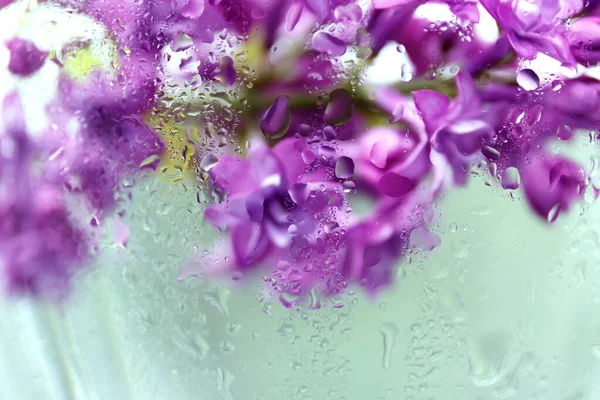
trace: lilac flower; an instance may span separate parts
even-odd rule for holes
[[[384,222],[386,215],[376,215],[371,218],[350,228],[344,236],[345,251],[343,259],[342,272],[346,278],[357,282],[372,294],[383,287],[389,285],[394,279],[396,273],[398,260],[402,257],[408,246],[407,235],[392,224]]]
[[[410,129],[401,130],[385,127],[373,129],[361,136],[355,150],[358,154],[353,157],[356,161],[356,174],[373,191],[388,195],[394,193],[388,185],[392,185],[394,189],[401,189],[399,178],[392,182],[392,178],[399,176],[408,180],[406,188],[410,191],[429,171],[431,167],[429,156],[430,147],[428,138]]]
[[[261,146],[251,152],[249,161],[227,156],[222,158],[210,171],[216,186],[227,194],[227,198],[223,203],[211,206],[206,212],[206,216],[213,224],[221,229],[228,228],[232,229],[232,240],[236,264],[242,268],[247,268],[255,265],[264,259],[273,249],[297,245],[299,238],[293,243],[296,236],[300,238],[313,232],[317,224],[313,213],[321,212],[332,201],[339,206],[339,194],[335,193],[336,183],[325,180],[318,170],[312,173],[324,179],[319,183],[325,185],[325,189],[319,189],[318,184],[313,181],[306,182],[303,172],[307,165],[303,158],[315,160],[310,149],[305,148],[301,140],[289,139],[281,142],[271,150]]]
[[[579,12],[583,5],[581,0],[536,0],[532,2],[525,0],[481,0],[481,3],[497,22],[504,31],[515,52],[524,59],[533,59],[540,52],[561,61],[574,64],[575,60],[570,52],[569,45],[565,37],[565,28],[561,23],[566,19]]]
[[[597,107],[600,102],[600,85],[597,81],[586,78],[578,78],[566,81],[557,86],[550,85],[533,93],[523,91],[515,92],[514,88],[498,85],[494,88],[487,88],[483,94],[489,101],[498,102],[505,105],[508,111],[504,113],[506,117],[498,127],[498,135],[493,145],[499,154],[488,154],[498,166],[501,173],[505,167],[518,166],[525,157],[529,157],[529,150],[543,148],[550,139],[570,140],[578,129],[597,129],[600,118]]]
[[[4,150],[0,155],[0,264],[9,293],[62,297],[74,272],[81,267],[86,259],[90,244],[84,232],[73,224],[65,199],[61,181],[45,171],[34,171],[33,163],[43,156],[42,149],[28,137],[18,96],[13,94],[5,98],[3,105],[4,132],[0,136],[0,145]]]
[[[10,71],[14,74],[22,76],[28,76],[38,71],[43,65],[49,53],[40,50],[30,41],[19,38],[13,38],[5,43],[5,46],[10,50],[10,59],[8,67]]]
[[[525,193],[532,208],[540,217],[552,222],[558,217],[559,213],[568,211],[574,202],[582,197],[585,186],[583,170],[573,162],[565,158],[548,155],[543,153],[533,156],[531,163],[521,165],[520,171]]]
[[[467,75],[460,73],[456,77],[458,95],[452,102],[444,95],[435,91],[424,89],[413,92],[415,104],[422,116],[426,131],[429,136],[434,150],[443,155],[453,168],[455,182],[460,185],[465,184],[470,165],[475,155],[479,153],[483,146],[492,139],[495,132],[495,125],[498,113],[503,111],[503,105],[497,103],[489,105],[485,108],[478,95],[472,79]]]
[[[137,96],[125,96],[121,90],[103,81],[91,78],[89,82],[83,85],[76,84],[63,77],[60,84],[63,106],[66,112],[65,121],[75,120],[79,123],[80,129],[77,136],[69,140],[67,148],[59,160],[65,163],[64,172],[68,188],[73,192],[85,194],[92,208],[100,214],[115,207],[115,195],[122,180],[141,168],[154,168],[164,147],[157,135],[144,123],[138,113],[148,107],[146,98],[138,92]],[[153,157],[154,161],[143,163]]]
[[[313,288],[318,287],[321,292],[329,294],[338,292],[349,279],[358,282],[371,291],[392,282],[397,261],[407,247],[407,233],[414,224],[408,216],[414,202],[406,202],[385,217],[383,208],[364,220],[351,222],[346,231],[341,228],[346,218],[341,210],[344,200],[340,186],[327,170],[330,163],[319,162],[301,139],[286,139],[270,150],[261,146],[251,151],[248,161],[232,157],[223,157],[210,171],[214,184],[227,194],[226,200],[209,208],[204,216],[217,228],[230,230],[234,258],[232,268],[244,270],[265,263],[271,264],[277,280],[278,290],[299,296],[305,295]],[[343,157],[336,162],[335,176],[343,179],[352,175],[351,169],[344,173],[338,168]]]

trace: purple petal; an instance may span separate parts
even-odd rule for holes
[[[264,216],[264,203],[265,199],[261,192],[257,191],[250,194],[248,196],[245,203],[246,209],[250,219],[253,222],[258,223],[262,221]]]
[[[13,0],[0,0],[0,9],[1,9],[13,3],[15,1]]]
[[[259,224],[244,223],[237,226],[232,229],[232,241],[236,265],[240,268],[245,269],[254,266],[262,260],[270,250],[271,246],[264,228]]]
[[[450,101],[448,97],[434,90],[423,89],[415,91],[412,93],[417,109],[421,114],[427,130],[432,135],[440,126],[441,120],[447,113],[450,106]]]
[[[318,31],[313,35],[312,42],[312,47],[319,52],[327,54],[334,57],[339,57],[345,54],[346,50],[346,45],[344,42],[328,33],[323,31]]]
[[[326,108],[323,118],[326,123],[330,125],[336,126],[344,124],[351,119],[354,106],[354,101],[351,95],[344,89],[336,89],[330,93],[330,100]]]
[[[309,151],[306,147],[305,141],[298,139],[290,138],[281,141],[273,148],[273,152],[279,161],[280,163],[286,184],[291,184],[299,180],[305,169],[305,163],[303,157],[303,152]]]
[[[376,55],[389,40],[401,33],[405,28],[419,2],[415,1],[411,1],[388,9],[375,11],[369,24],[368,29],[372,36],[372,50]]]
[[[237,77],[235,68],[233,60],[228,56],[224,56],[221,60],[220,70],[218,76],[223,86],[228,87],[232,86],[236,81],[236,77]]]
[[[203,14],[205,7],[205,0],[174,0],[175,6],[181,14],[185,17],[195,19],[199,18]]]
[[[305,0],[306,5],[317,17],[321,21],[325,19],[328,13],[329,6],[327,0]]]
[[[303,11],[304,5],[302,0],[294,0],[290,6],[286,15],[286,30],[292,32],[299,21]]]
[[[382,176],[379,182],[379,188],[382,193],[388,196],[393,197],[401,197],[407,194],[412,191],[415,186],[414,182],[407,178],[396,173],[392,172],[388,172]]]
[[[555,220],[560,212],[568,211],[573,203],[582,196],[584,187],[584,174],[582,168],[568,159],[552,156],[537,157],[529,164],[520,167],[521,176],[526,196],[533,210],[541,217],[550,222]]]
[[[227,156],[223,156],[219,161],[210,171],[210,175],[216,186],[224,190],[231,195],[234,194],[244,192],[249,192],[255,190],[258,186],[257,182],[252,179],[250,175],[250,165],[248,162],[237,157]]]
[[[291,198],[296,204],[301,206],[305,203],[308,198],[310,191],[306,183],[295,183],[287,190]]]
[[[251,163],[250,167],[251,175],[265,194],[268,197],[272,192],[277,191],[282,187],[286,187],[287,183],[282,162],[275,154],[273,150],[265,147],[261,147],[253,151],[251,155]]]
[[[286,96],[279,96],[263,115],[260,122],[260,127],[265,136],[270,139],[278,139],[285,135],[289,127],[291,120],[290,98]]]
[[[479,99],[475,85],[472,76],[463,72],[459,72],[456,76],[455,80],[458,92],[457,97],[460,101],[460,105],[463,110],[476,109],[479,107]]]
[[[302,2],[290,0],[278,0],[266,5],[266,16],[264,22],[266,32],[265,39],[265,48],[271,48],[276,40],[276,34],[281,24],[282,24],[287,10],[288,19],[293,18],[288,16],[295,10],[297,14],[296,21],[288,21],[287,26],[289,31],[293,30],[293,28],[298,21],[303,7]]]
[[[18,38],[14,38],[4,43],[10,52],[10,59],[8,67],[10,71],[14,74],[22,76],[27,76],[31,75],[40,69],[45,62],[49,53],[40,50],[30,41]]]
[[[377,167],[381,169],[385,168],[387,164],[388,152],[388,148],[386,144],[383,140],[379,140],[373,145],[370,151],[369,156],[369,160]]]
[[[600,17],[596,16],[591,16],[578,19],[573,22],[570,27],[567,36],[570,48],[576,60],[586,66],[592,66],[600,62]]]

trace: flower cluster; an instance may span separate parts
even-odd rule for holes
[[[88,261],[95,246],[95,232],[122,202],[122,182],[149,168],[171,180],[188,180],[210,194],[204,218],[229,239],[215,252],[218,273],[238,273],[260,269],[272,292],[288,307],[308,297],[316,308],[315,294],[340,295],[354,282],[372,294],[394,281],[397,267],[409,249],[431,250],[441,243],[433,230],[436,199],[446,190],[467,184],[473,166],[484,167],[505,190],[522,190],[533,212],[550,224],[588,193],[598,195],[587,171],[576,162],[551,150],[553,143],[597,136],[600,122],[600,82],[593,77],[600,58],[600,9],[595,1],[568,0],[106,0],[38,5],[60,7],[95,21],[103,30],[102,44],[78,41],[52,48],[16,34],[3,43],[10,56],[6,66],[17,83],[15,91],[5,94],[0,142],[0,261],[10,292],[63,293],[73,272]],[[31,131],[24,116],[25,100],[19,98],[19,85],[51,67],[57,69],[56,99],[45,108],[49,127],[40,134]],[[1,14],[26,9],[17,1],[0,1]],[[383,64],[387,77],[379,76]]]

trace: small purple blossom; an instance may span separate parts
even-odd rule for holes
[[[16,94],[11,94],[4,100],[2,110],[4,129],[0,136],[0,145],[4,151],[0,154],[0,268],[3,272],[8,293],[42,296],[61,297],[65,294],[71,277],[76,270],[82,267],[90,247],[90,243],[85,232],[73,223],[60,179],[46,170],[35,174],[31,164],[43,154],[42,148],[28,137],[19,100]]]
[[[473,82],[469,76],[459,73],[456,78],[458,94],[452,103],[446,96],[435,91],[427,90],[421,90],[413,92],[416,107],[420,113],[434,149],[445,157],[453,169],[455,183],[465,185],[472,156],[480,152],[482,147],[491,139],[495,132],[493,122],[496,115],[492,112],[485,112]]]
[[[262,146],[253,150],[248,161],[230,157],[225,157],[214,166],[210,172],[216,186],[227,194],[227,198],[223,203],[213,206],[206,211],[206,216],[212,223],[220,228],[231,228],[233,245],[236,263],[243,268],[255,265],[276,248],[285,248],[306,239],[306,235],[312,234],[318,223],[313,214],[323,211],[324,207],[341,207],[341,199],[338,185],[333,181],[326,180],[322,170],[316,170],[305,174],[306,163],[301,156],[312,150],[304,148],[303,142],[295,139],[288,139],[281,142],[271,150]],[[307,177],[323,179],[319,184],[313,180],[307,181]]]
[[[534,156],[531,164],[522,165],[521,172],[525,193],[534,211],[541,217],[554,222],[560,213],[568,211],[572,205],[582,194],[585,186],[583,169],[568,159],[542,154]]]

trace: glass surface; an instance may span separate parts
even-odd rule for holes
[[[270,299],[261,270],[239,282],[237,275],[218,278],[200,275],[179,279],[182,265],[189,270],[199,269],[200,256],[220,245],[215,230],[205,222],[195,191],[154,174],[137,182],[124,219],[130,230],[127,246],[118,246],[107,233],[97,263],[77,277],[73,291],[62,305],[43,303],[33,299],[0,299],[0,399],[99,400],[281,400],[477,400],[500,399],[527,400],[596,400],[600,398],[600,274],[598,270],[600,207],[583,201],[551,226],[535,217],[518,191],[503,190],[497,182],[489,184],[483,169],[475,169],[468,186],[447,192],[436,206],[433,227],[442,244],[431,252],[411,251],[400,263],[395,284],[370,298],[357,286],[353,293],[337,298],[313,298],[311,304],[287,309],[276,299]],[[17,32],[40,42],[67,43],[74,38],[95,39],[94,45],[107,47],[100,27],[86,19],[46,10],[22,18],[6,12],[0,16],[0,40]],[[21,84],[25,101],[40,107],[53,99],[57,67],[53,66]],[[587,168],[596,143],[579,143],[585,148],[576,154]],[[378,62],[367,82],[386,82],[385,66]],[[33,127],[45,124],[41,113],[26,115]],[[108,63],[107,59],[84,58],[77,61]],[[108,226],[117,233],[120,223],[113,219]],[[0,45],[0,60],[6,61],[7,51]],[[56,22],[69,29],[51,29]],[[8,77],[0,74],[0,95],[2,84]],[[395,57],[404,57],[392,46]],[[566,144],[559,151],[568,152]]]
[[[213,231],[203,227],[193,195],[178,186],[150,178],[136,189],[130,215],[131,239],[126,250],[116,247],[109,251],[97,268],[84,274],[71,297],[61,309],[27,300],[2,304],[1,317],[0,399],[25,399],[279,399],[539,399],[550,400],[595,399],[600,390],[598,379],[600,351],[599,299],[597,208],[592,207],[581,216],[577,209],[550,228],[533,217],[525,204],[504,191],[486,186],[478,177],[468,188],[452,192],[444,198],[438,225],[443,244],[431,253],[415,254],[399,270],[398,283],[374,299],[365,298],[359,289],[354,296],[322,301],[322,309],[286,309],[277,301],[260,301],[259,290],[250,283],[245,289],[209,279],[176,281],[180,265],[191,261],[195,244],[201,248],[211,237]]]

